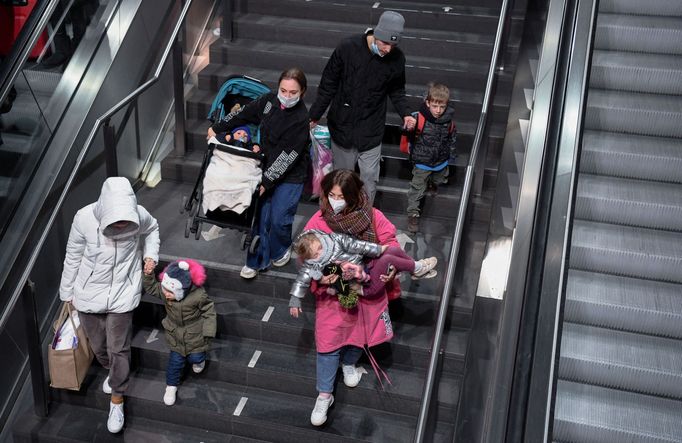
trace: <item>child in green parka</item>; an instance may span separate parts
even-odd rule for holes
[[[162,320],[170,350],[169,360],[166,372],[166,388],[163,400],[168,407],[175,403],[177,390],[187,360],[191,364],[193,372],[198,373],[203,371],[210,340],[216,333],[216,314],[213,301],[210,300],[203,286],[206,276],[205,268],[195,260],[184,259],[171,262],[160,275],[160,283],[154,276],[152,265],[145,266],[143,282],[145,290],[148,294],[164,299],[167,316]]]

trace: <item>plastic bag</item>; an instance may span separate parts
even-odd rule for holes
[[[317,125],[312,129],[310,134],[311,138],[311,143],[310,152],[312,172],[311,177],[311,192],[312,196],[320,197],[321,189],[321,181],[325,175],[332,171],[333,166],[332,163],[333,158],[331,148],[331,138],[327,126]]]
[[[76,330],[80,325],[78,313],[75,309],[71,313],[72,322],[67,318],[56,332],[53,340],[52,347],[55,350],[77,349],[78,345],[78,337],[74,328],[75,326]]]

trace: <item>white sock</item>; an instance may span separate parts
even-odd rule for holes
[[[416,262],[415,260],[415,267],[413,273],[419,273],[423,266],[423,264],[421,260],[417,260]]]

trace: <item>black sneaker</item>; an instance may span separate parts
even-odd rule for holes
[[[417,233],[419,230],[419,216],[410,215],[409,217],[408,215],[408,231],[412,233]]]

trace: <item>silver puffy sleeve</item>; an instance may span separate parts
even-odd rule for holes
[[[338,238],[334,239],[341,243],[344,251],[348,253],[371,257],[377,257],[381,255],[381,245],[374,243],[365,241],[343,234],[333,234]]]
[[[289,294],[299,298],[303,298],[307,292],[310,287],[310,283],[312,279],[309,268],[303,266],[299,272],[293,284]]]

